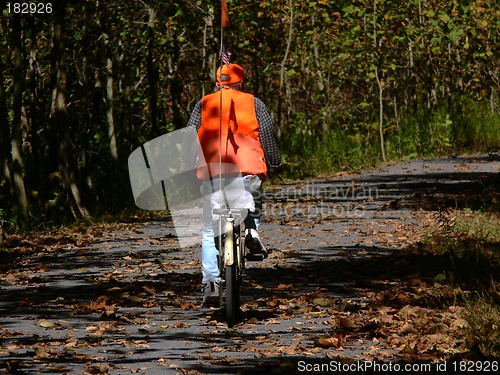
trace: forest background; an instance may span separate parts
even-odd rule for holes
[[[233,54],[232,61],[245,66],[247,77],[245,89],[263,100],[267,105],[275,122],[288,177],[299,178],[370,166],[386,160],[498,150],[500,143],[499,82],[499,55],[500,5],[497,0],[415,0],[401,1],[379,0],[310,0],[227,0],[230,23],[224,30],[224,44]],[[184,127],[197,100],[214,89],[214,74],[220,58],[220,0],[149,1],[97,0],[18,3],[1,1],[0,41],[0,224],[5,230],[32,229],[134,209],[126,162],[131,152],[144,143],[166,133]],[[37,4],[24,13],[16,4]]]

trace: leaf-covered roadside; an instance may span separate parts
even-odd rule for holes
[[[319,285],[329,283],[333,277],[342,279],[354,274],[357,280],[354,285],[357,295],[353,298],[334,297],[319,286],[311,287],[309,278],[298,279],[295,266],[284,262],[284,258],[293,259],[293,255],[277,249],[272,258],[276,278],[268,281],[259,276],[259,268],[250,274],[246,291],[258,298],[245,301],[242,307],[244,319],[240,326],[225,338],[232,343],[214,347],[205,356],[205,360],[216,365],[240,363],[235,356],[224,357],[224,353],[234,351],[252,353],[256,358],[271,359],[273,366],[284,371],[292,365],[290,357],[318,356],[341,361],[363,360],[420,361],[439,361],[456,358],[476,358],[480,351],[475,350],[468,334],[467,307],[463,304],[471,292],[446,281],[444,256],[425,254],[433,244],[425,245],[421,243],[388,257],[363,247],[345,259],[311,264],[308,273],[314,274]],[[72,295],[50,296],[40,302],[20,298],[14,311],[47,309],[36,322],[42,331],[27,341],[28,332],[12,331],[2,325],[0,336],[2,342],[1,357],[23,352],[34,361],[46,363],[52,372],[66,372],[73,362],[83,364],[87,374],[104,374],[121,367],[107,362],[105,356],[90,354],[93,350],[111,345],[121,348],[124,356],[150,349],[148,336],[162,331],[188,328],[194,324],[206,325],[208,329],[204,336],[208,343],[214,331],[227,332],[219,310],[212,310],[196,320],[177,320],[151,327],[152,315],[171,314],[171,310],[199,311],[199,305],[186,297],[197,290],[197,277],[168,274],[172,269],[196,269],[200,266],[196,260],[180,264],[147,252],[127,253],[106,272],[93,278],[94,290],[86,301]],[[11,249],[31,256],[18,258],[7,270],[5,263],[1,278],[2,284],[37,287],[40,293],[57,256],[73,251],[87,257],[92,254],[76,247],[100,239],[103,229],[142,232],[133,225],[124,224],[106,227],[93,227],[52,237],[49,233],[12,241],[17,245]],[[271,334],[275,322],[294,321],[290,327],[291,341],[281,340]],[[397,226],[378,235],[381,242],[394,236],[401,237],[408,233],[408,228]],[[259,335],[259,343],[245,338],[258,326],[267,327],[267,334]],[[83,317],[86,322],[82,335],[77,335],[70,321]],[[8,369],[27,368],[23,360],[10,359],[6,364]],[[127,333],[132,325],[145,334],[144,339]],[[53,309],[66,312],[67,319],[50,317]],[[411,233],[414,238],[424,238],[424,229]],[[358,356],[347,355],[356,347],[363,347]],[[284,230],[298,231],[296,222],[290,227],[283,223]],[[427,230],[438,222],[427,216]],[[61,331],[60,337],[46,336],[47,332]],[[152,244],[160,242],[159,238],[142,238]],[[172,239],[165,237],[161,241],[163,247]]]
[[[499,358],[499,262],[498,245],[500,241],[498,210],[499,194],[494,174],[481,174],[472,169],[461,180],[455,175],[433,177],[411,176],[412,168],[408,168],[396,177],[369,177],[370,187],[378,186],[378,194],[360,194],[365,187],[361,176],[328,182],[324,185],[287,186],[269,195],[262,233],[273,253],[266,262],[249,265],[242,293],[242,322],[229,331],[221,309],[201,309],[199,248],[179,249],[171,222],[164,220],[75,227],[23,237],[11,235],[3,244],[0,278],[0,366],[8,372],[98,374],[151,373],[152,369],[192,374],[233,372],[250,373],[257,368],[262,372],[294,373],[298,360],[352,362],[369,360],[407,363],[463,360],[493,360]],[[307,216],[293,213],[298,207],[304,215],[309,204],[331,215]],[[363,215],[340,216],[342,209],[354,204]],[[469,182],[475,178],[481,180],[477,187]],[[458,202],[469,208],[457,208]]]
[[[302,344],[285,350],[286,354],[305,355],[321,352],[329,358],[353,360],[343,352],[359,344],[372,347],[359,359],[368,360],[427,361],[432,362],[464,358],[476,359],[485,357],[475,345],[468,329],[469,306],[466,302],[474,295],[473,291],[466,289],[472,285],[451,285],[443,274],[452,264],[444,258],[438,259],[434,254],[423,254],[417,245],[390,257],[369,255],[361,260],[337,261],[323,265],[329,274],[342,279],[345,274],[355,273],[359,281],[355,285],[358,295],[355,299],[334,298],[318,289],[309,293],[299,293],[306,288],[307,283],[296,279],[290,285],[280,284],[277,289],[286,290],[286,296],[279,298],[270,296],[249,304],[253,309],[261,308],[274,313],[277,320],[300,316],[303,321],[311,322],[326,321],[330,327],[323,332],[307,335],[299,334]],[[323,275],[320,269],[312,271],[319,275]],[[307,346],[303,341],[310,341]]]
[[[46,231],[24,236],[12,235],[3,244],[0,287],[10,299],[2,298],[2,304],[11,306],[11,314],[27,320],[26,330],[12,329],[0,322],[0,364],[10,372],[36,370],[37,363],[43,363],[46,373],[65,373],[73,370],[79,365],[84,374],[104,374],[121,367],[107,361],[106,355],[98,355],[106,346],[121,348],[123,357],[149,348],[148,340],[126,331],[132,326],[135,332],[147,334],[149,325],[149,315],[159,314],[166,308],[185,310],[200,307],[186,301],[185,297],[198,287],[192,277],[180,274],[166,275],[173,270],[199,268],[199,261],[177,262],[172,259],[161,261],[147,250],[135,252],[134,249],[146,244],[161,247],[175,247],[175,237],[170,235],[160,238],[142,237],[143,231],[137,228],[138,222],[83,226],[75,226],[57,231]],[[132,240],[124,254],[120,253],[106,264],[106,251],[113,250],[117,242],[136,233],[140,240]],[[76,285],[59,283],[65,287],[53,287],[64,274],[75,280]],[[6,293],[6,286],[18,287],[24,291],[17,294]],[[96,244],[100,244],[101,254],[93,248]],[[154,328],[159,331],[167,329],[167,325]],[[180,321],[172,326],[180,328],[184,324]],[[75,267],[74,273],[65,271]]]

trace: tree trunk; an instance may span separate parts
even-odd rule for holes
[[[157,122],[158,118],[158,72],[154,60],[154,29],[156,14],[155,10],[150,6],[148,9],[149,18],[148,23],[148,44],[147,67],[147,72],[149,85],[150,97],[151,124],[153,133],[155,135],[159,134]]]
[[[97,23],[101,29],[101,37],[104,54],[106,57],[106,66],[104,71],[106,76],[105,91],[105,110],[107,131],[109,143],[109,152],[113,161],[118,161],[118,154],[114,121],[113,102],[114,98],[113,83],[113,52],[109,44],[110,38],[107,32],[106,22],[105,18],[107,14],[101,10],[97,19]],[[100,87],[101,83],[96,78],[96,87]]]
[[[379,78],[378,71],[376,67],[375,69],[375,73],[377,82],[379,89],[379,129],[380,141],[381,153],[383,161],[386,162],[385,148],[384,144],[383,123],[383,87]]]
[[[282,109],[283,93],[283,89],[285,78],[285,65],[288,58],[289,53],[292,40],[293,32],[294,13],[293,10],[293,1],[289,0],[290,14],[289,22],[290,20],[289,30],[289,34],[286,47],[285,54],[281,63],[280,74],[279,96],[278,109],[278,120],[277,135],[279,139],[281,137],[282,125],[283,120],[282,119],[282,115],[283,107]]]
[[[113,65],[112,54],[110,50],[108,37],[106,34],[105,39],[105,45],[107,57],[106,66],[106,119],[108,131],[109,145],[110,154],[113,160],[117,162],[118,160],[118,153],[114,121],[113,106],[114,91],[113,90]]]
[[[377,47],[377,0],[374,0],[373,5],[374,16],[373,23],[373,48],[376,49]]]
[[[22,152],[22,124],[23,118],[22,107],[23,89],[25,77],[24,74],[21,39],[21,23],[20,14],[13,14],[12,43],[14,53],[13,108],[13,123],[11,137],[11,153],[12,161],[10,170],[11,174],[11,180],[15,197],[16,205],[15,211],[18,215],[19,222],[24,229],[28,229],[28,215],[29,209],[27,196],[23,176],[23,172],[24,164]]]
[[[66,107],[66,70],[64,62],[64,48],[63,41],[65,18],[65,3],[61,2],[56,2],[54,6],[53,33],[51,42],[52,52],[53,85],[52,92],[52,99],[50,117],[52,127],[56,130],[58,145],[58,151],[62,178],[69,197],[70,207],[75,218],[81,219],[90,216],[90,215],[84,204],[76,181],[75,168],[72,164],[72,150],[70,150],[72,143],[69,131]]]
[[[90,72],[89,65],[90,40],[89,31],[89,9],[88,11],[89,5],[87,0],[82,4],[81,11],[82,17],[81,40],[82,45],[81,54],[82,58],[81,89],[82,116],[81,118],[82,128],[88,131],[82,139],[82,148],[81,152],[82,164],[86,174],[87,184],[90,188],[88,172],[89,174],[89,165],[86,150],[88,146],[92,127],[92,101],[89,77]]]
[[[170,94],[172,102],[171,106],[172,114],[172,120],[175,128],[179,129],[185,126],[184,120],[182,116],[181,109],[182,103],[183,84],[179,76],[178,72],[179,50],[180,52],[179,42],[176,40],[174,40],[173,45],[173,52],[168,64],[169,76],[170,90]]]
[[[10,131],[8,119],[7,99],[3,79],[3,71],[4,67],[1,58],[0,60],[0,164],[0,180],[8,182],[8,186],[10,186],[10,163],[11,159],[10,154],[8,151],[10,149],[10,145],[8,144],[8,140],[10,137]]]
[[[29,138],[29,151],[25,151],[24,158],[30,162],[25,161],[28,170],[25,172],[30,174],[30,180],[35,181],[43,181],[47,177],[45,165],[50,164],[45,159],[45,148],[43,136],[34,136],[43,133],[45,123],[44,108],[47,103],[43,90],[43,80],[44,72],[41,71],[40,67],[44,62],[39,61],[40,55],[39,46],[37,41],[40,37],[40,29],[36,22],[36,17],[25,17],[26,24],[24,27],[26,39],[28,37],[26,44],[29,44],[29,55],[27,63],[27,75],[29,83],[29,101],[25,104],[29,126],[28,131],[31,136]],[[32,160],[44,160],[44,162],[39,164],[40,168],[32,168]],[[34,186],[34,188],[39,188],[39,186]],[[29,29],[29,38],[28,34]]]
[[[211,61],[209,59],[209,52],[208,41],[211,41],[215,39],[214,36],[213,22],[214,18],[214,7],[210,5],[208,10],[208,14],[205,18],[205,23],[203,31],[202,56],[202,70],[207,77],[211,77],[211,73],[212,67]],[[203,97],[206,94],[204,85],[202,88],[201,96]]]

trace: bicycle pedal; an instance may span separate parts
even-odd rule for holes
[[[263,252],[259,254],[251,253],[246,254],[246,260],[249,261],[262,261],[267,258],[267,253]]]

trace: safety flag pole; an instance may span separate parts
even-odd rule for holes
[[[222,75],[223,59],[222,57],[225,52],[223,37],[223,29],[229,25],[229,21],[226,0],[221,0],[221,25],[220,38],[221,42],[220,51],[220,61],[221,87],[219,87],[220,92],[219,123],[219,190],[223,197],[226,204],[227,204],[227,200],[223,189],[222,188],[222,124],[222,119],[223,117],[222,112],[223,102],[222,93],[223,89],[222,84]],[[219,234],[218,238],[219,242],[219,249],[222,250],[222,237],[223,231],[222,224],[222,220],[219,219]]]
[[[220,72],[222,77],[223,58],[222,57],[225,52],[223,35],[223,31],[225,27],[229,25],[229,21],[227,5],[226,0],[221,0],[221,19],[220,38],[221,42],[220,49]],[[222,190],[222,135],[222,109],[223,105],[222,92],[223,91],[222,87],[223,86],[219,87],[220,93],[220,102],[219,115],[220,119],[219,128],[219,186],[221,192]],[[222,85],[222,79],[221,82]]]

